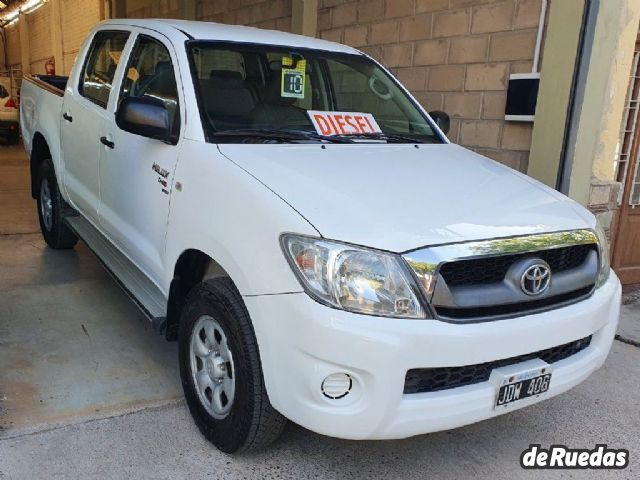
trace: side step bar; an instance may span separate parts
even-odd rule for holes
[[[166,313],[167,299],[157,286],[92,225],[80,215],[66,216],[64,221],[85,243],[125,292],[141,309],[150,320],[154,329],[162,333],[166,325]]]

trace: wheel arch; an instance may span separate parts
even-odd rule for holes
[[[38,172],[43,162],[49,159],[52,159],[52,154],[46,139],[42,133],[37,132],[33,135],[30,159],[31,191],[32,198],[36,198],[38,187],[37,183],[38,181]],[[54,167],[54,173],[55,171],[55,165]]]
[[[214,259],[209,255],[198,249],[187,249],[181,253],[175,264],[173,277],[170,284],[167,311],[167,316],[165,336],[167,340],[176,340],[178,336],[179,322],[185,299],[189,292],[197,283],[214,278],[229,278],[233,283],[233,280],[227,271]]]

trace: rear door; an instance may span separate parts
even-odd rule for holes
[[[76,85],[72,85],[65,93],[62,112],[61,125],[62,150],[64,154],[65,174],[64,182],[70,201],[82,214],[97,224],[100,192],[99,171],[99,160],[105,147],[101,142],[104,132],[104,124],[107,114],[107,108],[120,58],[130,34],[127,30],[110,30],[96,31],[88,50]]]
[[[172,141],[165,142],[130,133],[120,129],[115,122],[115,111],[105,126],[106,135],[113,147],[106,150],[100,163],[101,201],[99,220],[102,228],[112,241],[126,254],[152,279],[158,281],[164,272],[163,257],[174,172],[181,144],[181,126],[184,115],[184,105],[181,83],[174,51],[170,44],[162,35],[146,30],[140,30],[127,61],[119,87],[119,96],[114,111],[125,97],[153,98],[161,100],[168,110],[171,121]]]

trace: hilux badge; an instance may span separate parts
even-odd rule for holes
[[[153,163],[152,168],[152,170],[162,177],[165,178],[167,178],[170,172],[167,170],[160,167],[157,163]]]

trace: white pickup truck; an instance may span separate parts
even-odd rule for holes
[[[568,198],[526,176],[454,144],[445,137],[447,118],[441,111],[429,115],[384,67],[356,49],[334,43],[280,32],[196,22],[160,20],[113,20],[99,24],[86,39],[69,78],[27,77],[22,89],[21,128],[31,165],[33,197],[37,200],[42,234],[52,249],[71,248],[81,237],[166,338],[178,341],[182,385],[191,414],[204,436],[226,453],[265,446],[280,435],[287,418],[318,433],[349,439],[392,439],[454,428],[538,402],[576,386],[605,362],[617,327],[621,287],[609,266],[607,242],[593,215]]]

